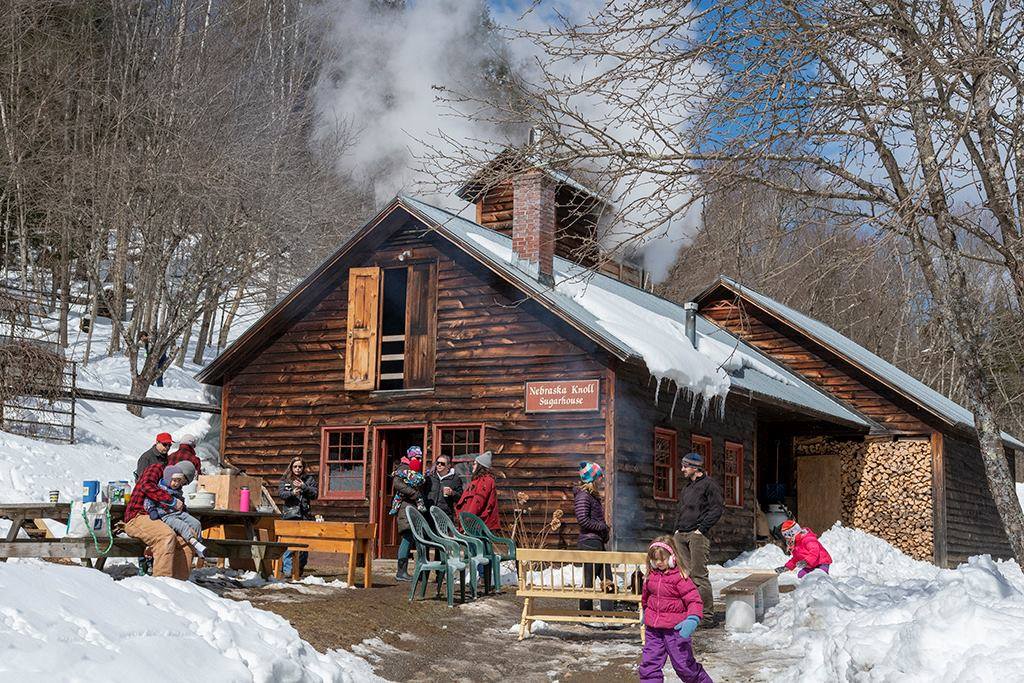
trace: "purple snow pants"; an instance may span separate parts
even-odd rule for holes
[[[683,683],[713,683],[711,678],[693,656],[690,638],[683,638],[674,629],[646,627],[646,639],[642,652],[642,657],[638,672],[640,681],[664,681],[662,670],[667,656],[669,658],[676,673]]]
[[[808,574],[812,572],[816,569],[823,571],[827,574],[829,573],[830,565],[828,564],[823,564],[813,568],[809,569],[805,567],[801,569],[798,573],[798,578],[801,579]]]

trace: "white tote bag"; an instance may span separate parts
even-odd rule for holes
[[[74,501],[71,506],[68,522],[66,536],[72,538],[100,538],[107,539],[111,537],[109,503],[99,502],[82,503],[81,501]]]

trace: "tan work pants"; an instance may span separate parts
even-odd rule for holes
[[[138,515],[125,524],[125,531],[128,535],[145,543],[152,551],[154,558],[152,575],[176,578],[180,580],[187,580],[190,575],[194,553],[190,545],[162,521],[150,519],[147,515]]]
[[[680,560],[687,569],[691,579],[696,586],[703,602],[703,619],[707,620],[714,615],[713,593],[707,566],[710,555],[710,543],[708,538],[699,532],[676,532],[673,538],[681,556]]]

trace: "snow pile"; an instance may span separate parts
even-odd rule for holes
[[[556,283],[556,290],[570,297],[594,315],[600,325],[643,357],[650,374],[662,381],[672,380],[679,387],[708,401],[716,397],[724,398],[730,387],[730,377],[718,363],[696,349],[690,342],[683,322],[656,313],[612,292],[591,284],[579,277],[568,277]]]
[[[832,576],[812,572],[766,616],[765,625],[757,626],[752,633],[732,635],[737,641],[800,653],[800,658],[781,678],[800,681],[964,681],[1019,680],[1024,667],[1024,650],[1008,644],[1024,642],[1024,576],[1015,562],[995,562],[988,556],[975,557],[955,570],[942,569],[911,559],[878,538],[837,525],[820,538],[834,559]]]
[[[0,648],[4,653],[0,666],[5,680],[166,680],[176,671],[181,678],[196,677],[219,681],[245,681],[334,682],[379,680],[367,662],[344,650],[321,654],[303,640],[285,619],[242,602],[224,599],[190,582],[136,577],[117,582],[99,571],[33,561],[0,564],[0,590],[6,596],[0,609]]]

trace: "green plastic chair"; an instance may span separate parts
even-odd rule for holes
[[[449,607],[453,607],[454,589],[453,581],[455,572],[460,574],[460,595],[462,602],[465,602],[465,571],[468,564],[461,559],[462,552],[458,542],[440,537],[432,531],[423,515],[412,506],[406,506],[406,513],[416,545],[415,565],[409,601],[414,601],[416,591],[422,577],[423,581],[420,597],[424,599],[431,572],[436,572],[445,578],[447,603]],[[440,551],[438,560],[429,560],[430,548]]]
[[[464,547],[465,557],[470,569],[470,587],[473,598],[477,598],[477,586],[481,573],[481,567],[490,564],[486,542],[482,539],[464,534],[459,531],[450,517],[438,507],[434,506],[430,510],[436,532],[443,537],[457,542]],[[483,572],[485,595],[491,591],[491,572]]]
[[[460,521],[463,529],[466,534],[483,540],[487,544],[494,584],[497,592],[501,591],[501,581],[500,568],[501,562],[516,560],[516,545],[513,539],[496,535],[489,529],[481,518],[471,513],[463,512],[460,515]],[[496,545],[503,545],[507,548],[504,552],[500,552],[496,549]]]

